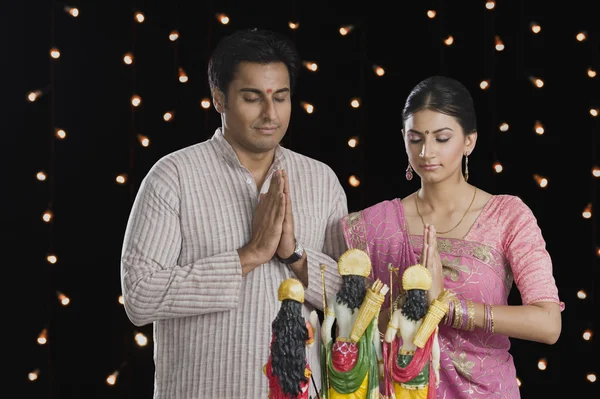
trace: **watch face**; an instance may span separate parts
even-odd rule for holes
[[[301,258],[304,253],[304,248],[298,243],[297,242],[295,250],[295,254],[299,256]]]

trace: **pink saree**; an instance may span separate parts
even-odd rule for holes
[[[545,301],[560,303],[552,269],[552,263],[536,220],[530,209],[518,197],[507,195],[497,195],[490,199],[467,234],[463,239],[438,238],[438,249],[444,269],[445,288],[453,290],[457,295],[475,302],[506,306],[513,280],[520,292],[523,304]],[[439,336],[441,351],[440,383],[436,393],[437,398],[520,398],[513,358],[509,352],[510,344],[509,338],[503,335],[486,333],[482,330],[466,331],[440,325]],[[406,268],[418,262],[423,244],[423,237],[409,234],[401,200],[395,199],[390,201],[384,201],[358,212],[349,214],[341,221],[348,248],[360,248],[368,253],[372,262],[372,279],[378,278],[390,286],[389,263],[400,270],[393,276],[392,295],[396,297],[400,288],[400,277]],[[382,310],[389,311],[389,299]]]

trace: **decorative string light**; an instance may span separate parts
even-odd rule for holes
[[[592,216],[592,204],[590,203],[588,203],[582,213],[582,217],[586,219],[590,219]]]
[[[543,188],[547,187],[548,183],[548,179],[538,174],[534,174],[533,177],[537,184],[542,188]]]
[[[37,342],[39,345],[43,345],[47,344],[48,340],[48,332],[47,328],[43,328],[41,332],[39,334],[37,338]]]
[[[316,70],[317,72],[318,66],[315,62],[309,61],[303,61],[302,64],[304,67],[310,71],[315,72]]]
[[[307,102],[303,101],[302,100],[301,105],[305,111],[309,114],[312,114],[314,111],[314,106]]]
[[[139,142],[143,147],[147,147],[150,145],[150,141],[148,137],[144,136],[145,135],[138,134],[137,137]]]
[[[65,129],[56,128],[55,131],[55,136],[59,139],[65,139],[66,137],[67,136],[65,131],[63,130]]]
[[[141,333],[142,332],[138,332],[134,334],[134,339],[138,346],[143,347],[147,346],[149,340],[148,339],[145,334]]]
[[[132,53],[130,52],[129,52],[124,55],[123,60],[126,65],[131,65],[133,62],[133,58],[134,58]]]
[[[530,24],[530,28],[534,34],[537,34],[541,32],[541,25],[536,22],[531,22]]]
[[[541,88],[544,86],[544,82],[542,79],[532,76],[530,76],[529,79],[535,87],[540,88]]]
[[[73,17],[76,18],[79,16],[79,9],[74,7],[64,6],[63,9],[64,11]]]
[[[225,14],[223,13],[217,13],[216,16],[217,19],[221,24],[226,25],[230,22],[230,18]]]
[[[500,37],[497,34],[495,37],[495,47],[496,51],[503,51],[505,48],[504,44]]]
[[[179,81],[182,83],[184,83],[188,82],[188,77],[186,73],[185,72],[182,67],[179,67],[178,70]]]
[[[356,176],[352,175],[351,175],[348,180],[348,181],[351,186],[356,188],[357,187],[360,185],[360,181]]]
[[[534,129],[535,133],[539,135],[543,135],[545,131],[545,130],[542,124],[539,120],[536,120],[534,124]]]
[[[49,210],[48,210],[44,212],[42,216],[42,220],[47,223],[48,223],[52,220],[53,216],[52,212]]]
[[[28,379],[33,382],[37,380],[39,377],[40,373],[40,369],[38,368],[28,373]]]
[[[134,15],[135,20],[139,23],[143,23],[145,21],[145,17],[143,13],[139,12],[136,12]]]
[[[127,180],[126,174],[121,174],[116,177],[116,182],[119,184],[125,184]]]
[[[131,103],[134,107],[138,107],[141,103],[141,97],[138,95],[133,95],[131,99]]]
[[[27,96],[28,101],[33,102],[35,102],[38,98],[42,96],[43,92],[42,90],[37,90],[28,93]]]
[[[384,68],[380,66],[376,65],[373,65],[373,69],[376,75],[380,77],[383,76],[384,76],[385,72]]]
[[[547,360],[544,358],[543,358],[538,361],[538,369],[544,371],[547,369],[548,363],[547,365]]]
[[[346,25],[348,26],[344,26],[340,27],[339,32],[342,36],[346,36],[347,35],[354,29],[354,25]]]
[[[57,296],[59,300],[60,303],[64,306],[66,306],[70,304],[70,298],[61,292],[57,292]]]
[[[117,371],[115,371],[107,377],[106,382],[108,385],[112,386],[116,384],[119,373],[118,369]]]

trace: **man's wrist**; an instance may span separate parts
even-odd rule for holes
[[[281,256],[280,252],[276,252],[276,258],[281,262],[285,264],[290,265],[295,263],[302,259],[305,255],[305,251],[301,244],[295,239],[295,247],[292,253],[286,256]]]

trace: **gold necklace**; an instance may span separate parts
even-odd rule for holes
[[[452,231],[459,226],[469,211],[472,206],[473,205],[477,190],[476,186],[474,192],[471,202],[469,206],[458,223],[452,228],[451,229],[444,232],[442,232],[438,231],[437,234],[446,234]],[[418,203],[418,194],[420,190],[415,194],[415,200],[416,210],[424,226],[425,226],[425,223],[423,217],[420,212],[419,210]]]

